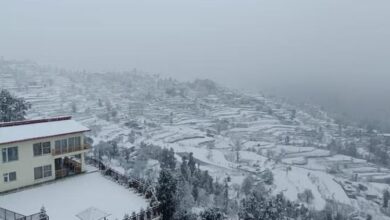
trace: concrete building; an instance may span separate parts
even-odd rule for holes
[[[69,117],[58,117],[56,118],[0,123],[0,193],[1,193],[44,182],[53,180],[75,174],[82,173],[85,169],[84,154],[90,147],[84,143],[84,135],[89,129],[73,120]]]

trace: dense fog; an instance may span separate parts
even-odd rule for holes
[[[339,1],[335,0],[313,1],[224,1],[220,0],[182,1],[175,0],[161,1],[58,1],[48,1],[4,1],[0,3],[0,55],[7,59],[29,59],[39,63],[79,70],[101,71],[122,70],[137,68],[147,72],[171,76],[183,80],[190,80],[196,78],[210,78],[222,84],[245,90],[258,91],[294,98],[294,100],[314,102],[359,121],[366,119],[386,120],[390,115],[389,96],[390,42],[390,23],[390,2],[382,0],[374,1]]]
[[[0,220],[40,219],[69,220],[83,219],[132,220],[273,220],[291,219],[312,220],[390,220],[390,0],[301,0],[297,1],[263,0],[116,0],[74,0],[52,1],[36,0],[0,1]]]

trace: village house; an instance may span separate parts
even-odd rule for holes
[[[91,148],[84,142],[84,135],[89,129],[68,117],[56,117],[56,118],[0,123],[0,193],[1,193],[49,181],[84,172],[85,168],[84,154]]]

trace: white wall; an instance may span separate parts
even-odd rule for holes
[[[0,192],[2,192],[43,182],[48,181],[55,179],[55,171],[54,158],[52,154],[48,154],[41,156],[33,156],[33,144],[35,143],[51,141],[51,149],[53,153],[55,144],[55,140],[63,139],[77,136],[81,136],[81,144],[83,144],[83,133],[78,134],[74,134],[41,139],[16,143],[12,144],[0,145]],[[18,160],[10,162],[3,163],[3,159],[1,153],[3,148],[13,147],[18,145]],[[53,176],[37,180],[34,179],[34,168],[40,166],[49,165],[52,164],[52,175]],[[16,181],[8,182],[4,182],[3,173],[16,172]],[[82,168],[84,171],[84,161],[82,158]],[[74,153],[74,155],[78,153]]]

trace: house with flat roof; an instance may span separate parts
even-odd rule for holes
[[[91,130],[68,117],[57,117],[44,119],[0,123],[0,193],[9,191],[65,177],[71,175],[82,173],[85,169],[84,154],[91,148],[84,141],[84,133]]]

